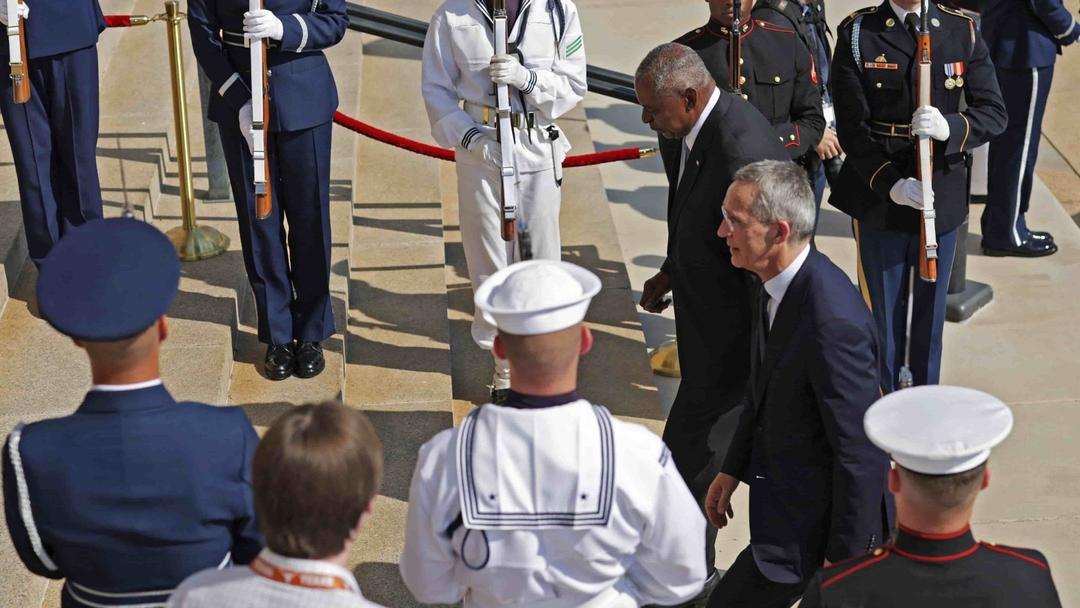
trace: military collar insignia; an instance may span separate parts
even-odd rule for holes
[[[936,28],[939,28],[941,24],[938,18],[935,17],[930,19],[931,24]]]
[[[886,27],[891,28],[896,24],[896,20],[892,17],[890,17],[885,20],[885,23]]]

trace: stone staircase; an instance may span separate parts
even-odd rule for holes
[[[170,314],[170,337],[163,349],[164,380],[176,398],[242,406],[260,430],[293,405],[337,398],[367,413],[383,438],[386,461],[385,481],[373,515],[352,557],[366,596],[393,607],[414,605],[396,572],[403,541],[409,483],[419,445],[486,399],[491,357],[471,343],[472,300],[457,223],[454,165],[391,148],[335,126],[331,178],[332,290],[337,333],[324,343],[328,369],[315,379],[271,382],[260,375],[264,346],[257,342],[253,301],[245,276],[232,201],[202,201],[208,187],[195,63],[186,26],[183,30],[198,223],[216,228],[231,238],[229,250],[218,258],[183,264],[180,292]],[[98,158],[106,215],[113,218],[127,207],[165,232],[182,224],[164,24],[155,25],[106,31],[99,45],[102,105]],[[605,285],[588,318],[597,340],[594,351],[583,363],[582,392],[620,415],[658,428],[662,421],[645,354],[644,342],[598,169],[573,169],[564,183],[563,222],[564,258],[595,270]],[[89,368],[82,353],[35,316],[36,269],[27,261],[10,149],[0,145],[0,360],[11,362],[0,367],[0,428],[4,433],[17,422],[70,414],[89,386]],[[342,111],[402,135],[431,142],[419,89],[419,50],[350,31],[343,42],[328,52],[338,85]],[[0,533],[0,606],[59,606],[61,584],[29,575],[19,564],[6,533]],[[578,154],[594,150],[583,110],[561,121]],[[106,14],[155,14],[163,11],[159,0],[102,0]],[[438,4],[428,0],[406,10],[418,16]],[[388,10],[405,10],[390,1],[370,3]]]

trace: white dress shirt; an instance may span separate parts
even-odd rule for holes
[[[714,87],[707,104],[688,134],[683,139],[677,185],[681,180],[685,167],[687,161],[699,134],[704,124],[718,102],[720,96],[719,87]]]
[[[897,16],[901,26],[905,26],[905,20],[907,15],[913,13],[919,16],[919,11],[910,11],[896,4],[893,0],[889,0],[889,3],[893,11]]]
[[[163,385],[161,378],[137,383],[125,384],[95,384],[91,386],[91,391],[110,392],[121,392],[138,390]]]
[[[769,330],[771,328],[779,306],[791,283],[805,262],[810,252],[810,246],[808,242],[793,261],[777,275],[766,281],[764,287],[770,298],[767,304]]]

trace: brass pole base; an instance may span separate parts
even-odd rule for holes
[[[180,260],[185,262],[201,260],[211,258],[221,254],[227,250],[230,243],[230,238],[214,228],[207,226],[195,226],[189,231],[182,226],[169,230],[166,234],[177,250]]]
[[[679,361],[677,340],[670,340],[655,348],[650,355],[650,363],[653,373],[662,376],[674,378],[681,378],[681,371]]]

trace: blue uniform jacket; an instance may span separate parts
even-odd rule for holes
[[[105,23],[98,0],[29,0],[30,15],[26,22],[27,56],[32,59],[60,54],[96,45],[99,33],[105,29]],[[0,46],[0,58],[5,65],[9,54],[6,38]],[[0,10],[7,10],[4,6],[0,5]]]
[[[268,57],[270,68],[270,130],[275,131],[293,131],[311,128],[331,121],[338,104],[336,85],[328,62],[322,50],[339,42],[344,36],[348,23],[344,0],[266,0],[265,7],[281,19],[284,29],[282,42],[272,41]],[[248,0],[189,0],[187,10],[194,51],[199,64],[208,76],[213,86],[208,111],[210,120],[220,123],[236,122],[239,109],[250,100],[250,49],[224,43],[218,31],[243,33],[243,15],[248,9]]]
[[[75,414],[21,426],[9,436],[2,456],[4,505],[9,532],[21,560],[33,573],[55,579],[66,578],[64,607],[115,603],[94,591],[110,594],[155,591],[169,592],[191,573],[231,561],[247,564],[261,549],[262,539],[256,525],[250,478],[251,459],[259,437],[240,408],[218,408],[196,403],[177,403],[162,385],[133,391],[115,392],[90,391]],[[163,598],[143,597],[143,603],[152,603]]]
[[[1070,44],[1080,38],[1080,25],[1060,0],[988,0],[982,12],[981,29],[989,49],[991,59],[996,67],[1011,69],[1025,69],[1052,66],[1061,52],[1061,47]]]

